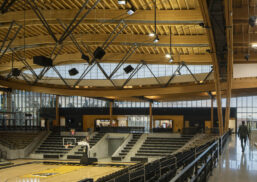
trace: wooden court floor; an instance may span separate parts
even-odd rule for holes
[[[36,163],[31,163],[33,164],[28,164],[9,168],[5,169],[0,169],[0,182],[16,182],[30,181],[37,182],[41,181],[46,182],[75,182],[87,178],[93,178],[95,181],[99,178],[125,168],[130,165],[134,163],[129,164],[121,163],[108,163],[110,164],[105,163],[98,165],[81,166],[77,165],[63,165]],[[124,166],[117,166],[114,164],[124,164]],[[22,164],[22,162],[20,161],[16,163]]]

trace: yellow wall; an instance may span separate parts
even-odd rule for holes
[[[205,121],[205,128],[210,128],[208,129],[212,128],[212,122],[210,121]]]
[[[105,120],[103,119],[109,120],[110,118],[110,116],[108,115],[83,115],[83,131],[87,131],[89,127],[90,128],[94,129],[94,121],[98,119],[102,119]],[[117,120],[117,116],[112,116],[113,121],[114,120]]]
[[[182,115],[153,115],[153,121],[158,120],[173,120],[173,132],[178,132],[178,130],[182,131],[182,130],[184,126],[184,116]],[[94,129],[94,121],[98,119],[110,119],[110,116],[108,115],[83,115],[83,131],[87,131],[89,127],[90,128]],[[114,120],[118,120],[119,117],[125,117],[121,115],[113,115],[112,118]],[[155,122],[154,125],[155,127]]]
[[[179,128],[181,132],[184,126],[184,116],[182,115],[153,115],[154,125],[155,127],[155,120],[172,120],[173,122],[173,132],[178,132]]]
[[[189,121],[185,121],[185,128],[189,128],[190,126],[190,122]]]

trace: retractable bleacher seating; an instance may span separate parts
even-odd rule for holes
[[[136,157],[164,157],[171,154],[173,152],[177,150],[187,143],[191,138],[193,136],[182,136],[178,138],[173,138],[155,137],[147,137],[147,138],[136,154]]]
[[[5,146],[11,149],[15,149],[15,150],[19,149],[23,149],[30,144],[33,140],[39,133],[37,132],[0,132],[0,143]]]
[[[62,157],[67,153],[74,147],[72,146],[67,147],[69,148],[65,148],[65,146],[63,146],[63,137],[68,138],[76,138],[77,141],[83,140],[86,137],[82,136],[64,136],[62,137],[59,132],[52,132],[47,138],[39,147],[35,152],[35,153],[40,154],[44,154],[44,158],[58,158]]]
[[[131,134],[133,135],[131,140],[128,143],[122,150],[119,154],[120,155],[116,157],[112,157],[112,160],[119,160],[119,161],[125,158],[130,151],[137,142],[140,137],[141,137],[142,133],[135,133]]]
[[[97,142],[101,140],[105,134],[106,133],[97,133],[93,138],[89,140],[90,148],[92,148],[96,143],[97,145]],[[83,149],[82,147],[78,147],[78,150],[73,153],[75,154],[71,155],[69,155],[68,154],[67,159],[81,159],[81,158],[83,154]]]

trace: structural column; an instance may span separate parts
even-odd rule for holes
[[[55,101],[56,113],[56,121],[55,126],[60,126],[60,122],[59,109],[59,95],[56,95],[56,101],[55,99],[56,103]]]
[[[225,9],[225,16],[226,24],[227,30],[226,28],[227,45],[228,49],[227,64],[227,87],[226,104],[225,123],[225,125],[224,132],[228,131],[228,127],[230,118],[230,106],[231,96],[231,92],[233,73],[233,64],[234,60],[233,47],[233,13],[231,16],[231,12],[233,12],[233,4],[232,6],[233,1],[231,0],[226,0],[228,1],[224,1]]]
[[[113,122],[112,124],[113,115],[112,117],[113,113],[113,102],[110,102],[109,109],[110,109],[109,114],[110,122],[110,126],[112,126]]]
[[[150,126],[150,131],[152,131],[152,129],[153,125],[152,127],[153,121],[152,108],[152,102],[150,102],[149,105],[149,115],[150,119],[149,117],[150,121],[149,121],[150,123],[149,128]]]
[[[214,110],[213,106],[214,98],[215,97],[211,96],[211,126],[213,129],[214,125]]]

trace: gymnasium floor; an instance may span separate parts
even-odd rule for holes
[[[18,160],[11,162],[15,165],[19,164],[23,164],[25,165],[16,166],[4,169],[0,169],[0,182],[17,182],[22,181],[20,182],[27,181],[36,182],[40,181],[49,182],[57,182],[55,181],[62,182],[75,182],[87,178],[93,178],[95,181],[99,178],[125,168],[136,163],[98,163],[94,165],[85,166],[77,165],[66,164],[60,163],[62,161],[48,161],[49,163],[43,163],[43,161],[27,160]],[[74,163],[74,161],[71,162]]]

